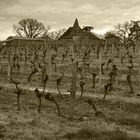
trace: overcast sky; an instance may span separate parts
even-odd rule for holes
[[[17,24],[19,20],[23,18],[34,18],[41,22],[45,25],[50,25],[53,30],[57,29],[66,28],[73,25],[75,18],[78,18],[80,26],[90,25],[93,26],[96,33],[103,33],[113,28],[113,26],[119,23],[122,23],[129,20],[140,20],[140,0],[0,0],[0,40],[4,39],[9,36],[14,34],[12,28],[13,24]]]

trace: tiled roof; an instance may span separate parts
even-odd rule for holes
[[[71,34],[72,28],[73,27],[69,27],[67,31],[59,38],[59,40],[64,39],[71,39],[70,32]]]
[[[79,24],[77,17],[74,23],[73,27],[78,28],[76,27],[80,27]]]
[[[84,36],[88,36],[89,39],[97,40],[101,40],[102,39],[98,37],[100,36],[96,36],[98,35],[92,32],[84,32]]]
[[[65,39],[63,40],[68,39],[73,39],[73,36],[88,36],[89,39],[98,40],[104,39],[100,37],[98,37],[100,36],[96,34],[88,31],[84,31],[80,28],[77,18],[74,23],[73,27],[69,27],[68,30],[58,39],[60,40]]]
[[[111,38],[121,39],[119,37],[113,34],[109,34],[104,38],[108,39]]]
[[[13,36],[9,36],[6,40],[6,41],[15,40],[24,40],[37,41],[43,41],[45,39],[52,40],[48,37],[44,37],[46,38],[41,37],[37,38],[31,38],[23,37]]]

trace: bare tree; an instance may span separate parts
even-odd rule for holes
[[[58,40],[66,31],[66,29],[64,28],[62,29],[61,29],[54,31],[48,33],[48,36],[53,39],[56,40]]]
[[[49,26],[45,28],[45,27],[42,23],[37,21],[36,19],[28,18],[26,19],[21,19],[18,23],[17,25],[13,25],[13,29],[16,34],[21,37],[36,38],[40,36],[42,36],[47,33],[50,28]]]
[[[105,36],[108,36],[110,34],[114,35],[120,38],[121,44],[123,47],[128,48],[130,45],[129,35],[130,33],[130,29],[132,25],[131,22],[127,21],[124,23],[120,23],[114,26],[115,28],[116,29],[109,31],[111,32],[107,32]],[[117,49],[119,52],[123,50],[119,50],[122,48],[117,48]],[[122,57],[124,57],[123,55]],[[132,45],[132,42],[131,43]]]
[[[119,23],[119,24],[115,26],[115,29],[114,34],[115,34],[122,39],[122,40],[124,44],[129,35],[130,31],[131,30],[129,30],[131,26],[131,22],[128,22],[128,21],[124,23]]]

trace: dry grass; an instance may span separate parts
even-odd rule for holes
[[[26,95],[22,95],[20,100],[21,106],[21,112],[17,111],[16,97],[12,90],[4,89],[0,91],[0,102],[1,100],[0,109],[0,139],[5,140],[50,140],[56,139],[61,140],[76,140],[81,139],[86,140],[90,139],[105,140],[124,140],[128,139],[132,140],[127,133],[127,129],[136,132],[140,131],[139,114],[140,109],[138,105],[122,103],[114,102],[110,101],[104,103],[99,99],[93,99],[98,109],[106,114],[107,118],[109,122],[109,125],[105,122],[103,118],[99,118],[94,115],[94,110],[85,102],[78,97],[74,100],[68,98],[62,99],[58,96],[55,97],[60,106],[62,116],[61,114],[60,118],[57,114],[57,109],[55,105],[51,102],[47,101],[44,98],[42,105],[42,112],[40,113],[37,112],[38,102],[34,92],[27,92]],[[132,123],[127,123],[127,121],[130,122]]]
[[[136,137],[135,139],[133,138],[129,138],[127,134],[119,130],[113,131],[98,131],[93,129],[89,129],[85,128],[87,129],[82,129],[75,133],[69,133],[65,134],[62,138],[64,138],[66,140],[136,140]]]

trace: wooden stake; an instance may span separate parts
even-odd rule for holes
[[[137,43],[138,54],[139,60],[138,58],[139,66],[139,71],[138,69],[139,73],[139,78],[140,76],[140,40],[138,38],[136,45]]]
[[[101,64],[102,64],[102,48],[100,46],[100,55],[99,59],[100,57],[99,62],[100,65],[99,70],[99,89],[101,89],[102,79]]]
[[[6,48],[8,49],[8,70],[7,68],[8,80],[12,79],[10,78],[11,76],[11,60],[10,62],[11,56],[11,49],[10,48]],[[9,45],[6,47],[11,47]]]
[[[52,75],[52,69],[51,56],[52,56],[51,51],[51,43],[47,44],[47,40],[45,40],[45,48],[47,48],[48,61],[48,65],[49,69],[48,67],[49,71],[48,71],[50,78]]]
[[[112,44],[111,53],[112,65],[114,65],[114,57],[115,53],[114,48],[114,43]]]

